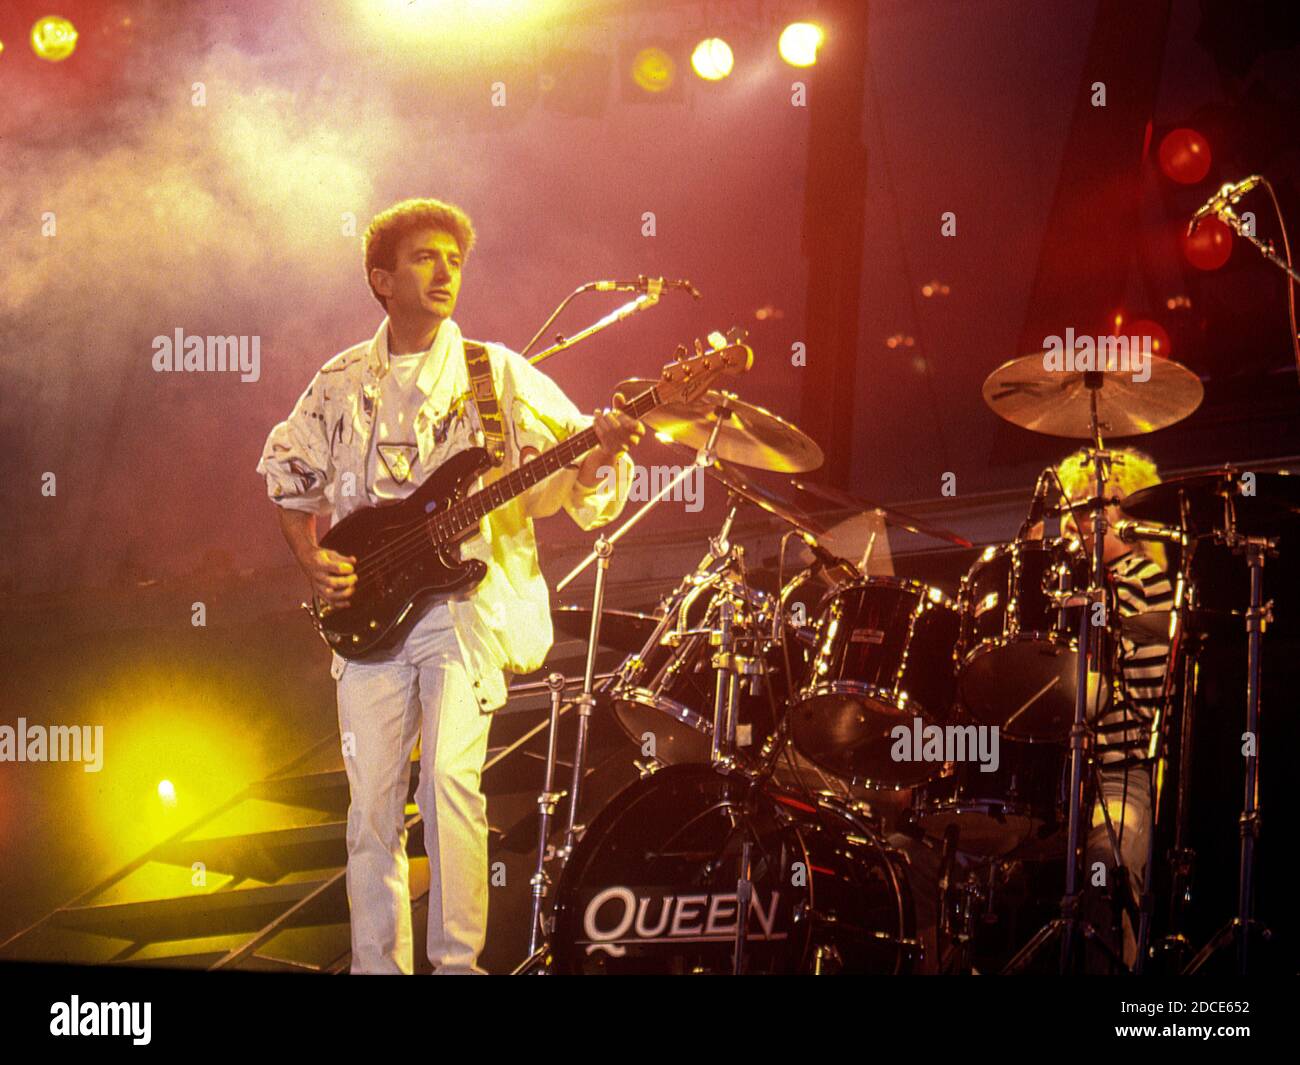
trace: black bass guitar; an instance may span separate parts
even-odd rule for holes
[[[467,487],[491,468],[489,453],[482,447],[459,452],[434,471],[414,493],[401,501],[358,509],[329,530],[320,545],[355,559],[356,584],[346,606],[332,606],[316,595],[308,609],[327,646],[351,660],[391,647],[403,637],[407,624],[421,613],[417,608],[437,596],[457,592],[482,580],[488,570],[484,561],[460,558],[460,545],[479,532],[479,522],[493,511],[583,456],[599,443],[593,427],[576,434],[470,495]],[[685,357],[684,348],[676,361],[664,367],[657,383],[622,407],[629,416],[639,419],[662,404],[697,399],[719,375],[744,373],[752,364],[753,354],[739,333],[724,339],[715,334],[707,351],[698,341],[693,356]]]

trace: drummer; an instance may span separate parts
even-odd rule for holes
[[[1094,806],[1088,838],[1083,883],[1090,886],[1104,881],[1107,891],[1093,891],[1084,913],[1103,936],[1115,926],[1113,905],[1122,907],[1122,946],[1110,943],[1131,970],[1136,958],[1137,903],[1142,890],[1153,823],[1153,777],[1149,749],[1152,724],[1162,696],[1170,650],[1167,642],[1137,644],[1122,636],[1119,651],[1120,675],[1116,699],[1105,701],[1096,720],[1100,794]],[[1173,608],[1173,596],[1163,545],[1150,543],[1127,544],[1114,534],[1115,523],[1123,519],[1119,506],[1109,505],[1103,553],[1120,618]],[[1112,449],[1113,463],[1103,495],[1118,500],[1161,481],[1154,460],[1134,448]],[[1056,468],[1061,487],[1073,505],[1089,500],[1095,489],[1095,473],[1085,450],[1066,457]],[[1080,510],[1062,519],[1062,535],[1082,541],[1088,553],[1092,552],[1091,515]],[[1027,532],[1030,539],[1042,538],[1042,523]]]

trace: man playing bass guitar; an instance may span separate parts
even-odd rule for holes
[[[475,232],[464,211],[436,200],[407,200],[377,215],[366,231],[364,262],[368,285],[388,315],[373,337],[336,355],[317,373],[289,415],[270,432],[258,465],[291,551],[310,579],[319,609],[347,611],[368,562],[320,546],[315,517],[329,514],[335,526],[355,510],[407,498],[449,458],[469,448],[489,446],[507,472],[583,429],[594,428],[598,446],[486,515],[460,551],[486,564],[486,574],[477,585],[418,603],[388,646],[357,658],[333,654],[339,725],[351,797],[347,823],[347,890],[351,912],[352,973],[412,973],[413,953],[404,814],[412,751],[421,740],[418,800],[429,862],[427,957],[439,974],[476,973],[486,931],[488,821],[480,784],[491,715],[507,698],[507,675],[539,669],[552,642],[548,591],[538,563],[532,520],[564,509],[584,531],[614,520],[626,502],[632,463],[625,450],[645,433],[642,424],[616,408],[585,418],[551,379],[503,345],[466,342],[452,317]],[[386,558],[395,569],[404,563],[398,546]]]

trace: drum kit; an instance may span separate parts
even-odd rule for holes
[[[1003,364],[984,383],[984,400],[1002,418],[1028,430],[1086,441],[1092,496],[1048,505],[1053,470],[1044,471],[1020,536],[979,553],[954,596],[924,582],[879,573],[883,526],[892,525],[971,548],[954,533],[798,477],[823,461],[818,445],[796,426],[730,393],[712,390],[695,403],[661,409],[645,419],[652,431],[696,452],[683,477],[702,469],[728,491],[729,512],[698,563],[649,615],[604,609],[605,584],[616,541],[674,486],[668,483],[613,536],[596,541],[593,605],[556,611],[556,627],[589,641],[565,827],[556,833],[556,727],[566,681],[552,673],[550,754],[542,793],[528,955],[520,973],[908,973],[922,958],[912,872],[878,810],[889,808],[902,831],[944,857],[939,925],[951,971],[971,971],[971,929],[1007,862],[1052,861],[1065,867],[1061,914],[1035,935],[1005,968],[1021,972],[1044,947],[1059,939],[1061,971],[1079,967],[1082,941],[1102,939],[1082,917],[1081,845],[1094,788],[1091,724],[1104,691],[1117,692],[1120,641],[1170,643],[1170,677],[1153,731],[1151,758],[1188,760],[1199,618],[1192,557],[1201,544],[1241,552],[1249,564],[1247,731],[1258,737],[1261,634],[1272,607],[1262,597],[1262,567],[1278,548],[1278,521],[1300,514],[1300,478],[1227,469],[1155,485],[1118,502],[1129,518],[1114,533],[1178,547],[1173,610],[1121,620],[1102,555],[1112,468],[1124,455],[1107,449],[1102,436],[1149,433],[1187,417],[1202,401],[1201,380],[1179,363],[1154,358],[1148,383],[1110,372],[1062,373],[1035,354]],[[1162,952],[1193,972],[1222,948],[1234,947],[1243,972],[1250,948],[1259,777],[1257,745],[1247,757],[1237,914],[1194,959],[1173,919],[1166,939],[1152,943],[1150,860],[1141,908],[1139,968]],[[641,752],[640,776],[584,825],[577,821],[590,717],[608,712]],[[769,586],[731,537],[734,518],[747,505],[776,516],[786,528]],[[921,735],[972,737],[982,728],[1002,738],[995,766],[961,756],[899,757]],[[753,482],[742,467],[784,474],[792,494],[856,508],[857,515],[829,529],[794,502]],[[1091,516],[1091,543],[1033,535],[1045,518],[1083,516]],[[1188,857],[1186,773],[1181,775],[1173,863]],[[599,646],[628,655],[615,672],[597,681],[594,662]],[[792,543],[804,552],[802,569],[787,578],[784,565]]]

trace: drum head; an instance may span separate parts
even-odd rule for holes
[[[963,665],[960,680],[960,696],[965,707],[976,720],[988,725],[999,725],[1008,738],[1032,742],[1058,742],[1067,738],[1073,721],[1078,661],[1076,651],[1067,643],[1047,638],[1013,638],[989,642],[969,655]]]
[[[775,605],[771,596],[751,588],[744,588],[725,576],[714,575],[709,581],[692,590],[685,603],[687,636],[671,637],[672,625],[666,625],[621,667],[621,677],[611,691],[614,716],[630,741],[664,765],[710,762],[717,676],[708,629],[718,626],[722,594],[741,603],[736,624],[736,653],[753,658],[758,672],[742,679],[738,696],[736,738],[739,757],[753,761],[776,727],[776,712],[788,700],[788,686],[780,660],[779,647],[767,638]]]
[[[960,620],[955,606],[938,590],[919,582],[894,578],[872,578],[840,587],[822,603],[815,632],[816,644],[790,714],[792,740],[800,753],[829,772],[868,787],[903,789],[932,778],[942,769],[942,763],[896,759],[896,727],[911,729],[916,718],[937,724],[948,720],[955,688],[953,656]]]
[[[592,823],[566,866],[558,887],[549,968],[554,973],[726,974],[732,972],[739,913],[737,887],[745,841],[750,843],[750,878],[753,893],[746,920],[745,973],[900,972],[909,969],[915,934],[913,907],[901,861],[866,828],[846,815],[748,778],[722,775],[705,766],[669,766],[625,789]]]

